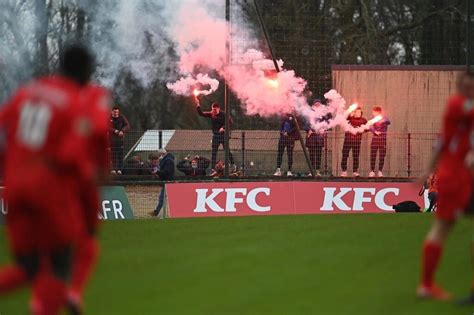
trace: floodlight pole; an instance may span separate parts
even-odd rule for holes
[[[253,0],[254,4],[257,15],[268,46],[273,63],[275,68],[277,72],[280,72],[281,70],[276,59],[272,45],[265,25],[258,5],[257,0]],[[311,174],[314,179],[315,176],[315,172],[312,165],[307,149],[301,136],[301,129],[297,117],[293,112],[292,116],[295,122],[296,127],[298,132],[298,138],[300,142],[307,164]]]
[[[466,33],[467,39],[466,50],[467,48],[466,57],[466,61],[467,71],[471,70],[472,72],[471,64],[473,60],[472,57],[473,57],[472,44],[472,21],[474,18],[474,3],[473,5],[474,0],[467,0],[467,26]]]
[[[229,94],[229,90],[226,78],[224,79],[225,83],[224,90],[224,97],[225,119],[225,137],[224,141],[225,149],[225,162],[224,175],[227,180],[229,177],[229,173],[230,151],[230,140],[229,142],[230,134],[230,113]],[[226,53],[227,65],[231,64],[230,63],[230,38],[231,34],[230,25],[230,0],[226,0],[225,5],[225,15],[226,23],[226,36],[225,49]]]

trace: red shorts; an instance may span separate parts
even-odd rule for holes
[[[6,217],[7,232],[12,250],[15,254],[28,254],[33,252],[42,253],[74,244],[78,237],[78,232],[81,227],[81,222],[77,217],[79,205],[78,199],[70,183],[65,179],[45,171],[40,171],[35,174],[31,174],[27,180],[10,183],[7,187],[5,193],[5,198],[8,205],[8,213]]]
[[[470,199],[472,191],[472,179],[468,171],[461,171],[458,170],[454,171],[449,171],[439,172],[437,177],[438,189],[438,196],[436,217],[445,221],[454,221],[462,215],[465,211]]]

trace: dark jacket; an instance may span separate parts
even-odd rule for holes
[[[180,161],[177,165],[177,169],[185,174],[185,176],[206,176],[206,171],[210,164],[210,160],[204,157],[199,157],[198,159],[197,168],[192,168],[192,163],[191,165],[192,160],[188,159]]]
[[[349,124],[355,128],[359,127],[366,124],[367,123],[367,119],[363,117],[356,118],[356,117],[351,116],[349,117],[348,118]],[[350,132],[346,132],[345,135],[345,140],[354,141],[361,141],[362,139],[362,133],[353,134]]]
[[[299,137],[298,132],[295,121],[293,115],[286,115],[282,118],[280,128],[280,138],[281,138],[289,140],[297,140]],[[287,135],[284,134],[286,133]]]
[[[145,164],[144,162],[133,159],[129,159],[126,163],[126,166],[124,172],[125,175],[141,175],[145,174]]]
[[[312,131],[312,134],[308,137],[306,139],[306,144],[305,142],[306,147],[314,147],[319,146],[323,147],[324,145],[324,138],[325,132],[321,132],[321,130],[316,130],[312,129],[312,127],[309,121],[306,121],[304,127],[305,131],[307,132]],[[332,115],[333,114],[329,113],[319,119],[318,118],[318,122],[326,122],[332,119]]]
[[[174,157],[171,153],[167,153],[161,160],[159,164],[159,170],[156,174],[161,178],[159,179],[166,181],[170,181],[175,179],[175,164]]]
[[[120,115],[117,117],[112,117],[112,114],[110,117],[109,132],[111,137],[111,141],[123,141],[123,137],[121,137],[117,134],[115,134],[115,130],[121,131],[125,133],[129,131],[130,129],[130,125],[127,119],[124,115]]]
[[[388,127],[391,123],[388,117],[384,116],[383,119],[373,124],[373,125],[370,129],[371,132],[375,134],[373,135],[376,137],[386,137],[388,129]],[[376,135],[375,132],[379,132],[381,133],[380,135]]]
[[[225,128],[225,112],[221,110],[218,115],[213,115],[211,111],[205,112],[202,111],[201,106],[197,106],[197,111],[200,116],[209,118],[211,119],[212,129],[213,134],[220,134],[219,131],[221,128]],[[230,119],[230,124],[232,124],[232,119]]]

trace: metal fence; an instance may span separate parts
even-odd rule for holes
[[[216,167],[210,162],[212,153],[212,135],[210,131],[204,130],[150,130],[145,132],[130,132],[125,138],[124,143],[123,166],[121,170],[124,176],[152,176],[158,167],[159,163],[157,152],[160,148],[164,148],[175,157],[175,164],[184,164],[189,167],[195,156],[208,160],[205,168],[207,176],[211,175],[211,169]],[[252,178],[273,176],[277,168],[277,159],[280,136],[279,131],[271,130],[233,130],[230,141],[230,150],[233,154],[236,171],[234,176]],[[433,145],[438,135],[434,133],[410,133],[391,132],[387,133],[385,163],[381,170],[385,177],[408,178],[420,176],[426,169],[433,150]],[[345,137],[344,133],[338,130],[333,130],[323,135],[319,167],[314,167],[320,171],[322,177],[338,177],[344,171],[341,167]],[[374,135],[368,132],[361,135],[360,143],[352,138],[346,139],[346,148],[352,149],[347,160],[347,170],[349,178],[353,172],[359,172],[361,177],[368,177],[371,171],[375,171],[376,175],[379,169],[380,153],[377,151],[375,169],[371,168],[371,149]],[[292,172],[293,176],[302,177],[308,177],[309,169],[300,140],[288,140],[288,144],[294,145]],[[282,176],[286,176],[289,169],[287,147],[285,146],[281,166]],[[360,163],[359,169],[353,169],[353,161],[360,145],[359,159]],[[215,161],[224,160],[224,150],[220,145]],[[178,178],[186,177],[182,171],[176,168],[176,174]],[[306,143],[306,132],[300,135]],[[308,147],[310,152],[315,147]],[[317,153],[314,164],[319,157]]]

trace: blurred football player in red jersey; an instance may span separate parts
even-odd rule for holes
[[[80,174],[81,166],[78,158],[71,158],[74,154],[65,150],[69,140],[77,133],[88,131],[79,125],[74,114],[81,111],[80,93],[91,77],[94,67],[93,56],[82,46],[71,46],[66,49],[60,60],[60,74],[35,80],[19,90],[2,108],[0,115],[0,125],[6,133],[6,149],[4,153],[4,165],[5,199],[9,206],[9,211],[6,218],[6,227],[11,249],[15,259],[16,267],[7,267],[0,270],[0,293],[5,293],[14,288],[24,279],[33,283],[33,295],[31,304],[32,314],[57,314],[66,301],[67,280],[71,273],[73,248],[83,228],[84,221],[79,218],[80,204],[77,192],[71,178]],[[82,149],[79,145],[76,150]]]
[[[425,240],[422,255],[422,267],[421,282],[417,290],[418,297],[442,300],[449,300],[452,295],[434,283],[434,275],[441,258],[444,244],[458,217],[462,215],[468,205],[472,191],[474,152],[472,141],[474,134],[474,73],[467,72],[460,75],[457,85],[458,93],[449,99],[443,120],[443,130],[440,145],[431,165],[430,173],[437,167],[438,205],[435,220]]]
[[[81,97],[82,108],[78,118],[83,129],[89,129],[88,136],[76,133],[76,137],[69,140],[68,144],[71,148],[65,147],[68,152],[75,152],[73,147],[78,146],[84,148],[76,158],[81,160],[81,174],[75,182],[80,201],[81,211],[80,216],[84,220],[83,229],[80,233],[74,257],[71,283],[68,295],[68,308],[72,314],[81,314],[83,291],[95,265],[99,254],[99,245],[96,237],[99,220],[98,216],[100,208],[100,203],[98,185],[106,179],[110,171],[109,134],[108,136],[110,107],[109,94],[105,89],[99,86],[89,85],[82,90]]]

